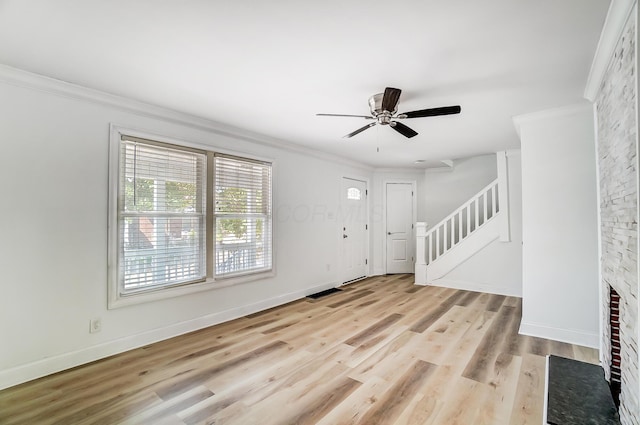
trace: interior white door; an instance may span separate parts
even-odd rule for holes
[[[342,244],[342,281],[343,283],[366,277],[367,273],[367,264],[366,251],[368,225],[367,221],[366,200],[367,193],[366,182],[347,178],[342,178],[341,192]]]
[[[386,271],[388,274],[399,273],[414,273],[414,268],[413,207],[413,185],[410,183],[386,183],[386,190]]]

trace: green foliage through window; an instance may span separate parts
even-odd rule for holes
[[[195,211],[197,202],[197,189],[195,183],[184,183],[182,182],[166,181],[166,192],[165,196],[166,202],[166,209],[169,211],[176,211],[185,212],[189,210]]]
[[[155,187],[154,180],[150,179],[127,177],[129,178],[125,178],[125,211],[154,211],[154,193]]]
[[[196,212],[197,198],[197,187],[195,183],[188,183],[172,181],[165,181],[164,199],[160,196],[155,200],[156,183],[153,179],[137,178],[130,177],[125,179],[125,211],[147,212],[152,211],[187,212]],[[164,208],[160,205],[156,205],[155,202],[164,202]]]

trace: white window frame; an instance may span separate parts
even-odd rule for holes
[[[111,309],[200,292],[268,278],[276,275],[275,234],[275,220],[273,216],[275,169],[274,160],[261,158],[244,153],[214,148],[210,146],[191,143],[147,132],[132,129],[111,124],[110,129],[109,157],[108,224],[108,308]],[[207,275],[204,281],[171,286],[157,287],[148,290],[124,294],[121,288],[119,265],[120,257],[120,243],[118,202],[120,178],[120,146],[123,135],[153,142],[175,146],[179,148],[203,150],[207,152],[207,192],[212,191],[213,173],[213,154],[231,155],[254,161],[271,163],[271,269],[254,272],[243,272],[226,277],[214,277],[215,234],[208,235],[216,230],[213,224],[213,196],[207,195],[207,212],[205,236],[206,244],[205,251]]]
[[[217,232],[218,220],[233,219],[259,219],[268,224],[269,228],[272,229],[272,224],[273,218],[271,196],[272,198],[272,190],[267,193],[266,211],[259,212],[254,210],[258,205],[254,203],[248,203],[249,210],[243,212],[237,211],[233,212],[229,211],[225,212],[218,211],[217,206],[212,208],[213,222],[212,228]],[[268,234],[268,243],[265,244],[268,254],[268,260],[269,266],[261,269],[254,269],[225,272],[218,272],[217,267],[217,262],[213,261],[214,265],[213,276],[218,279],[228,278],[258,273],[265,271],[270,271],[273,265],[272,263],[271,252],[273,246],[272,241],[273,235],[271,230]],[[219,186],[217,179],[218,167],[217,160],[235,162],[240,162],[245,166],[252,163],[261,168],[266,164],[262,161],[257,161],[241,156],[223,154],[216,152],[212,159],[214,163],[213,167],[214,173],[213,190],[217,190]],[[244,180],[248,184],[244,187],[250,194],[255,186],[248,181]],[[269,166],[268,171],[270,175],[269,182],[270,189],[272,185],[271,170],[271,166]],[[215,247],[214,251],[216,259],[218,254],[217,248],[219,244],[215,240]],[[249,255],[249,258],[257,259],[256,250],[252,250],[254,255]],[[255,233],[249,230],[248,234]],[[214,201],[217,201],[214,196]]]

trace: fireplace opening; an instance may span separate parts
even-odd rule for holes
[[[613,287],[610,287],[610,316],[609,320],[610,326],[611,344],[610,387],[614,402],[618,409],[620,405],[621,381],[621,357],[620,334],[620,297]]]

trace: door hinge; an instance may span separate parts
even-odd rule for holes
[[[414,192],[413,191],[411,192],[412,196],[414,196]]]
[[[365,230],[368,230],[368,224],[365,224]]]
[[[368,259],[365,259],[365,265],[369,264],[368,263]]]
[[[411,224],[412,229],[414,229],[414,225],[412,222],[412,226]]]
[[[365,196],[368,196],[368,190],[365,190]]]

